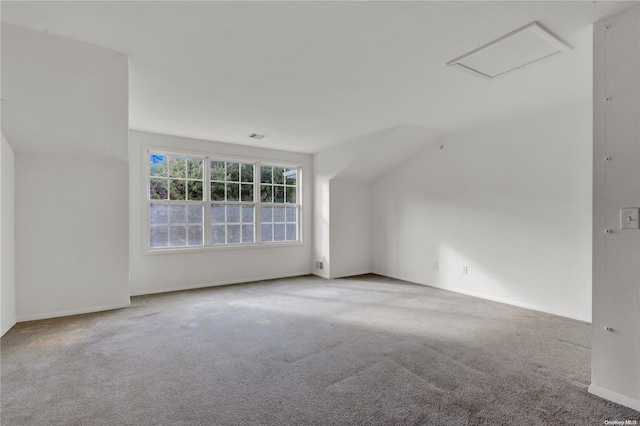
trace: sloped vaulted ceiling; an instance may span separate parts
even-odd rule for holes
[[[591,97],[591,24],[632,5],[628,2],[556,1],[527,2],[81,2],[1,2],[1,21],[105,47],[130,56],[130,126],[134,129],[264,147],[312,153],[406,123],[446,134]],[[536,20],[574,47],[573,51],[553,56],[488,83],[448,68],[446,62]],[[268,135],[260,141],[247,137],[253,133]]]

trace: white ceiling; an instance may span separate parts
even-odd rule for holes
[[[117,50],[130,56],[130,128],[232,143],[312,153],[382,130],[408,124],[450,133],[592,97],[592,47],[591,24],[631,6],[635,2],[551,1],[393,2],[154,2],[148,1],[108,2],[21,2],[1,1],[1,21]],[[449,61],[535,20],[575,48],[509,73],[487,82],[444,65]],[[267,134],[265,140],[248,139],[250,133]]]

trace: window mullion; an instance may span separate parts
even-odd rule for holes
[[[224,183],[224,207],[225,205],[224,212],[225,212],[224,219],[224,236],[225,234],[224,245],[229,244],[228,240],[229,234],[228,211],[229,204],[228,203],[228,191],[229,187],[228,182],[228,176],[227,171],[228,163],[226,160],[224,163],[224,173],[223,177]]]
[[[262,163],[258,162],[254,164],[254,207],[254,219],[255,233],[256,243],[262,242],[261,229],[261,203],[260,196],[261,178],[260,169]]]
[[[203,246],[211,246],[211,206],[210,193],[211,195],[210,186],[211,182],[210,175],[210,158],[206,156],[204,160],[203,181],[203,207],[204,211],[203,218],[204,222],[203,231],[204,232],[203,239]]]

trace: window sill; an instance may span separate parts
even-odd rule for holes
[[[296,242],[271,243],[234,244],[232,245],[205,246],[185,247],[157,248],[159,249],[143,249],[143,255],[151,255],[184,254],[200,252],[209,252],[233,250],[240,250],[263,249],[269,248],[298,247],[304,246],[304,242],[298,241]]]

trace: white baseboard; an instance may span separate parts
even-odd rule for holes
[[[161,293],[210,287],[258,281],[309,275],[311,272],[300,272],[287,275],[268,276],[256,277],[247,279],[231,280],[222,282],[197,284],[189,286],[184,286],[168,288],[152,289],[136,291],[131,291],[131,296],[135,296]],[[53,312],[41,314],[29,315],[21,316],[17,318],[17,322],[22,322],[46,319],[103,311],[131,307],[131,302],[130,301],[121,304],[107,305],[78,309]]]
[[[621,405],[631,408],[635,410],[640,411],[640,400],[634,399],[600,387],[594,384],[591,384],[588,389],[589,393]]]
[[[11,325],[7,326],[3,323],[2,325],[2,329],[0,332],[0,337],[2,336],[12,328],[17,322],[14,318],[9,324]]]
[[[135,290],[131,292],[131,296],[137,296],[162,293],[196,289],[244,283],[285,278],[298,277],[312,274],[309,271],[295,273],[282,275],[264,276],[223,281],[202,283],[190,285],[165,288]]]
[[[347,278],[362,275],[369,274],[373,273],[368,269],[358,272],[359,271],[353,272],[349,272],[349,273],[345,275],[335,276],[331,276],[330,279]]]
[[[330,278],[329,274],[324,271],[317,270],[312,273],[313,275],[321,277],[321,278],[330,279]]]
[[[498,297],[454,287],[446,287],[435,284],[427,284],[419,282],[409,277],[397,276],[376,270],[371,272],[372,273],[393,278],[418,284],[466,295],[505,304],[559,316],[589,323],[593,322],[591,318],[578,315],[569,314],[569,313],[548,308],[515,300]]]
[[[433,287],[445,290],[467,295],[496,302],[510,305],[532,310],[546,313],[585,322],[591,324],[591,318],[589,318],[577,315],[569,314],[567,312],[551,309],[541,306],[504,298],[468,291],[463,289],[443,287],[434,284]]]
[[[17,318],[17,322],[22,322],[46,319],[83,314],[104,311],[116,309],[126,308],[131,305],[130,301],[119,304],[107,305],[85,308],[76,309],[61,311],[39,314],[21,316]]]

